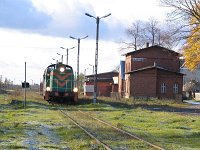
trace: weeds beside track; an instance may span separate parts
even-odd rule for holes
[[[100,145],[106,149],[106,150],[117,149],[155,149],[164,150],[164,148],[162,148],[156,145],[146,141],[143,139],[139,137],[127,132],[112,125],[104,121],[91,116],[79,110],[80,111],[68,111],[58,110],[67,117],[75,124]]]
[[[107,125],[120,132],[129,136],[138,140],[142,141],[150,146],[154,147],[156,149],[163,150],[165,149],[161,147],[147,141],[143,139],[142,138],[135,135],[126,131],[116,127],[109,123],[103,120],[97,118],[85,113],[84,112],[79,110],[79,112],[81,112],[83,114],[87,115],[92,118],[102,123]]]

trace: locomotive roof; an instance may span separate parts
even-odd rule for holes
[[[56,66],[62,66],[63,65],[71,69],[72,69],[72,67],[68,65],[66,65],[62,63],[56,63],[58,64],[53,64],[48,66],[47,68],[51,67],[55,67],[56,69]]]

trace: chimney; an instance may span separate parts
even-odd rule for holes
[[[149,47],[149,43],[147,41],[146,46],[147,49]]]

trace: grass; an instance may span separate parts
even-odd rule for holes
[[[97,117],[107,121],[118,127],[133,133],[146,140],[166,149],[181,150],[199,149],[200,145],[199,141],[200,137],[200,116],[189,113],[180,113],[182,110],[187,111],[189,104],[178,102],[171,100],[141,100],[127,99],[115,100],[108,98],[103,98],[99,99],[95,105],[89,97],[81,97],[79,102],[75,105],[61,106],[65,109],[69,110],[69,111],[84,110]],[[103,149],[89,138],[69,121],[65,119],[56,111],[56,107],[45,102],[40,95],[28,91],[27,96],[27,106],[26,110],[24,109],[23,92],[21,91],[15,91],[9,94],[0,94],[0,147],[4,149],[62,149],[66,148],[75,149]],[[143,147],[137,146],[131,149],[139,149]]]
[[[107,121],[118,127],[135,134],[144,139],[167,149],[197,149],[200,147],[200,143],[198,141],[200,138],[200,115],[192,115],[188,113],[188,115],[180,113],[176,113],[176,109],[183,109],[187,111],[186,106],[187,108],[188,104],[178,103],[169,100],[167,101],[149,100],[151,101],[139,100],[127,100],[124,102],[122,101],[118,102],[108,99],[104,99],[100,101],[104,104],[98,104],[98,110],[94,107],[85,108],[85,106],[79,109],[87,111],[91,111],[91,113],[97,117]],[[147,110],[150,108],[161,108],[161,111]],[[110,105],[106,107],[105,103]],[[170,111],[166,110],[167,107]],[[89,106],[95,106],[94,105]]]
[[[27,94],[27,106],[25,110],[24,107],[23,95],[15,96],[11,94],[2,96],[1,94],[0,99],[0,145],[1,149],[61,149],[65,149],[70,148],[81,149],[86,150],[91,149],[92,145],[91,144],[92,140],[83,132],[72,124],[69,120],[64,119],[62,115],[56,110],[55,106],[49,104],[40,98],[42,97],[31,92]],[[31,97],[31,99],[28,98]]]

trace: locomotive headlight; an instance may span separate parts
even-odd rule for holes
[[[50,91],[50,87],[47,87],[46,90],[49,91]]]
[[[78,88],[75,87],[73,90],[73,92],[78,92]]]
[[[64,72],[65,69],[62,67],[60,68],[60,72]]]

